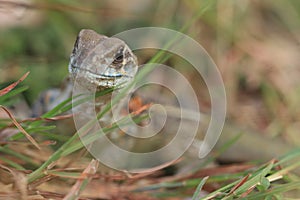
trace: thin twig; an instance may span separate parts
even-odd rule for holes
[[[28,134],[25,130],[17,121],[14,117],[12,113],[6,108],[4,106],[0,105],[0,108],[6,112],[9,117],[12,121],[15,126],[19,129],[21,133],[23,133],[26,138],[36,147],[40,150],[41,149],[37,142],[32,138],[30,134]]]

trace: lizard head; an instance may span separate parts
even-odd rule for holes
[[[72,78],[85,87],[89,88],[96,87],[99,89],[110,88],[125,84],[133,78],[137,71],[138,66],[136,57],[125,43],[125,42],[117,38],[111,38],[98,34],[92,30],[83,29],[80,32],[75,43],[70,59],[69,68],[69,72]]]

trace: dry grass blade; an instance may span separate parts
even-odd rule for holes
[[[138,109],[132,112],[131,114],[136,115],[138,115],[144,111],[148,109],[152,106],[151,102],[150,104],[147,104],[142,106]]]
[[[254,165],[250,164],[242,164],[236,165],[238,164],[231,164],[233,165],[224,166],[212,167],[201,169],[197,172],[195,172],[191,174],[183,174],[183,176],[179,176],[171,177],[164,178],[164,181],[183,181],[191,179],[202,178],[208,176],[213,176],[225,174],[233,174],[245,171],[250,169],[254,167]]]
[[[235,193],[233,192],[237,190],[235,189],[237,189],[247,181],[250,175],[249,174],[246,176],[239,182],[231,189],[228,195],[233,194],[231,193]]]
[[[95,174],[97,171],[99,164],[100,163],[96,160],[92,160],[85,170],[83,172],[81,175],[80,179],[78,179],[76,183],[75,183],[70,191],[64,198],[64,200],[69,200],[78,199],[80,193],[91,179],[92,177],[91,175]]]
[[[16,141],[0,141],[0,145],[6,145],[10,144],[11,145],[23,145],[28,144],[28,143]],[[52,140],[46,140],[44,141],[39,143],[39,146],[48,146],[57,144],[57,142]]]
[[[116,9],[94,8],[79,6],[72,5],[60,3],[52,3],[54,2],[49,3],[45,2],[41,3],[37,2],[34,3],[18,2],[4,0],[0,0],[0,8],[4,9],[8,7],[19,7],[27,9],[44,10],[51,10],[61,12],[71,11],[75,12],[88,13],[101,13],[105,16],[111,16],[113,17],[120,14],[120,13],[124,14],[121,9]],[[125,13],[130,16],[131,14],[129,13]]]
[[[245,192],[243,194],[242,193],[240,197],[243,198],[244,198],[250,194],[255,188],[256,187],[252,187],[250,188]]]
[[[92,12],[92,10],[91,9],[76,7],[77,6],[72,6],[64,4],[56,4],[50,3],[52,4],[41,3],[37,3],[33,4],[20,2],[6,1],[0,1],[1,4],[2,2],[2,5],[18,7],[22,7],[32,9],[44,9],[49,10],[64,11],[64,9],[67,10],[65,9],[71,10],[83,12]]]
[[[180,159],[170,161],[163,164],[159,165],[155,167],[144,169],[140,169],[135,171],[136,174],[137,172],[137,175],[133,175],[129,173],[130,172],[124,170],[123,172],[129,177],[127,178],[131,178],[147,176],[157,171],[172,165],[176,163],[181,159],[179,158]]]
[[[30,118],[24,120],[21,122],[36,121],[42,120],[47,121],[57,121],[67,119],[73,117],[73,114],[65,114],[67,115],[62,115],[54,117],[46,118],[48,117],[44,118],[45,117]]]
[[[23,133],[28,140],[36,147],[39,149],[41,149],[38,144],[23,128],[17,121],[12,114],[8,109],[1,105],[0,104],[0,108],[5,111],[10,118],[13,122],[15,126],[19,129],[21,133]]]
[[[4,95],[13,89],[28,76],[29,72],[26,73],[17,81],[13,83],[5,88],[1,90],[0,91],[0,96],[3,96]]]
[[[64,115],[61,115],[59,116],[46,118],[42,117],[29,118],[19,121],[19,124],[27,122],[42,121],[44,121],[49,122],[62,120],[67,119],[73,117],[73,114],[68,114]],[[2,129],[7,128],[14,126],[14,123],[10,124],[7,124],[9,125],[3,127]]]
[[[32,183],[28,184],[28,189],[33,191],[35,188],[44,183],[51,181],[54,177],[52,175],[48,175],[44,177],[43,177]]]
[[[14,179],[15,185],[19,193],[19,197],[18,199],[24,200],[28,199],[27,188],[27,181],[26,176],[22,173],[11,169],[5,166],[0,164],[0,167],[5,170],[6,170],[10,173],[11,173]]]

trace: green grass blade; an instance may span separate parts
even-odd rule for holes
[[[200,182],[196,189],[196,191],[195,191],[193,196],[192,199],[193,200],[199,200],[200,198],[200,193],[204,185],[209,177],[204,177]]]
[[[26,86],[21,86],[16,88],[15,88],[8,93],[0,97],[0,104],[5,104],[5,100],[6,101],[10,98],[15,96],[25,91],[30,87]]]

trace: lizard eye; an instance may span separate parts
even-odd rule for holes
[[[119,64],[123,62],[124,57],[123,53],[123,49],[122,48],[120,52],[119,50],[119,52],[115,54],[115,58],[114,59],[113,64]]]

